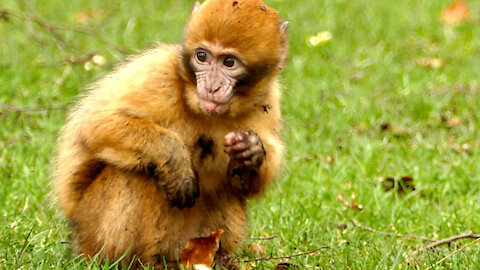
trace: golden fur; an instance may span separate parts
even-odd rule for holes
[[[262,194],[279,169],[284,149],[279,133],[281,123],[279,86],[277,81],[278,69],[273,70],[260,79],[250,91],[234,97],[229,113],[221,116],[210,116],[198,110],[198,99],[195,93],[195,83],[190,79],[182,58],[184,53],[181,45],[160,44],[134,57],[94,85],[87,94],[72,111],[60,135],[54,183],[59,205],[67,217],[72,221],[75,245],[79,253],[91,258],[102,249],[102,258],[117,259],[129,248],[126,263],[135,255],[144,263],[162,267],[164,260],[171,262],[178,260],[188,239],[210,235],[211,231],[221,228],[224,232],[221,241],[221,250],[226,254],[233,252],[244,238],[247,224],[245,199]],[[224,152],[223,142],[225,134],[237,130],[254,131],[261,140],[266,153],[265,159],[251,188],[246,192],[240,192],[233,178],[226,175],[230,157]],[[166,186],[158,185],[158,177],[168,177],[172,174],[188,177],[192,166],[199,184],[200,194],[193,207],[180,209],[169,204],[164,188],[177,188],[182,191],[189,189],[180,180],[169,182]],[[225,9],[231,6],[233,1],[209,0],[201,8]],[[260,0],[237,0],[241,8],[264,5]],[[151,164],[166,165],[160,176],[149,173]],[[194,19],[188,27],[200,27],[191,25],[206,19],[193,14]],[[280,66],[280,60],[277,52],[276,63]],[[185,44],[190,41],[187,31]],[[275,47],[281,41],[274,39]],[[246,20],[249,14],[242,14]],[[279,20],[276,14],[272,19]]]

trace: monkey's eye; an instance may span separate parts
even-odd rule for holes
[[[223,62],[224,66],[232,68],[230,67],[232,67],[236,64],[237,60],[235,58],[231,57],[226,57]]]
[[[198,51],[196,54],[197,59],[201,62],[205,62],[207,58],[207,53],[203,51]]]

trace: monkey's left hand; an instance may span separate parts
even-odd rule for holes
[[[249,168],[257,169],[261,166],[264,160],[266,152],[265,151],[262,143],[258,136],[254,132],[250,131],[234,131],[227,134],[224,139],[225,152],[230,156],[231,161]]]

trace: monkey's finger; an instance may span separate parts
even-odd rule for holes
[[[227,134],[224,138],[224,144],[225,146],[234,144],[236,141],[236,134],[235,132],[231,132]]]
[[[231,142],[234,136],[235,136],[235,132],[232,132],[228,133],[228,134],[224,136],[224,141],[227,142]]]
[[[251,157],[251,159],[244,160],[243,162],[245,166],[254,167],[260,166],[263,162],[263,156],[259,155],[255,155]]]
[[[254,163],[253,161],[249,159],[250,160],[247,160],[243,161],[244,165],[250,167],[251,167],[255,164]]]
[[[236,151],[234,151],[232,146],[225,146],[225,153],[230,154],[232,154]]]
[[[259,137],[255,135],[251,135],[247,137],[249,138],[247,139],[250,144],[255,145],[261,143],[259,138],[257,138]]]
[[[252,145],[249,143],[245,141],[241,141],[236,143],[232,146],[233,150],[238,151],[243,151],[251,147]]]
[[[235,139],[237,142],[247,140],[248,136],[248,133],[246,132],[241,131],[237,131],[236,133],[235,131]]]
[[[237,159],[249,159],[254,155],[262,153],[262,148],[259,146],[254,146],[256,147],[252,147],[246,150],[235,154],[234,157]]]

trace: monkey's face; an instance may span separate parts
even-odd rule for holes
[[[232,103],[236,83],[246,75],[246,68],[239,55],[235,50],[223,48],[219,46],[208,44],[203,44],[194,50],[190,57],[190,64],[196,79],[196,92],[198,99],[200,109],[205,113],[212,115],[221,115],[227,113]]]

